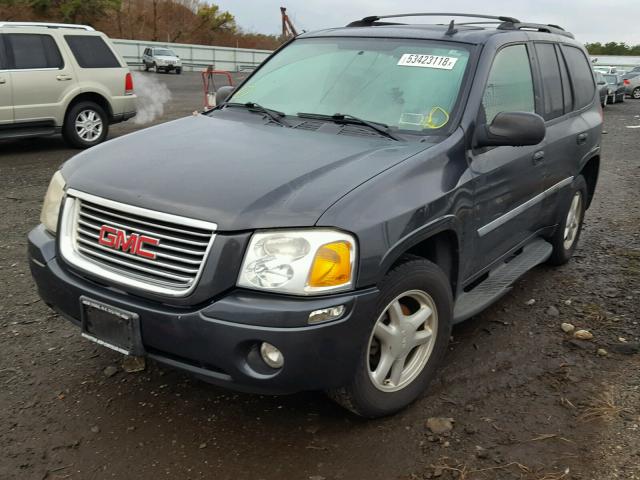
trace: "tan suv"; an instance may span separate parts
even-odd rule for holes
[[[49,135],[61,132],[67,142],[76,148],[88,148],[101,142],[107,137],[109,125],[129,119],[136,114],[132,77],[124,61],[114,49],[106,36],[88,26],[60,24],[0,22],[0,139],[19,137]]]

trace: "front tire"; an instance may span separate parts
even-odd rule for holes
[[[109,127],[107,115],[103,109],[98,105],[92,102],[79,102],[71,107],[67,112],[62,130],[63,137],[67,143],[76,148],[85,149],[96,145],[104,141],[107,136]]]
[[[182,72],[182,68],[176,68],[176,74],[180,75]]]
[[[582,175],[578,175],[575,179],[572,185],[572,194],[568,204],[563,207],[562,219],[550,241],[553,247],[553,252],[547,263],[558,266],[567,263],[573,255],[578,243],[582,229],[588,193],[586,181]]]
[[[327,392],[331,398],[344,407],[363,417],[374,418],[392,414],[406,407],[419,397],[436,374],[440,362],[446,351],[451,331],[453,303],[451,289],[447,278],[440,268],[428,261],[418,257],[406,257],[403,262],[390,271],[381,282],[376,313],[368,336],[362,339],[363,347],[356,373],[349,385]]]

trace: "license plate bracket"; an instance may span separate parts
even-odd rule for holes
[[[82,296],[80,300],[81,305],[82,337],[86,338],[99,344],[124,354],[139,356],[144,355],[144,350],[141,339],[140,320],[138,314],[131,312]]]

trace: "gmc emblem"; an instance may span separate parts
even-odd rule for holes
[[[101,226],[98,242],[101,245],[152,260],[156,260],[156,254],[143,248],[147,245],[155,246],[160,242],[158,239],[135,233],[127,235],[126,231],[105,225]]]

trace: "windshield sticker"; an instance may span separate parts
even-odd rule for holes
[[[410,54],[403,54],[397,64],[400,66],[406,66],[430,68],[448,70],[452,70],[454,67],[458,59],[454,57],[436,55]]]
[[[421,127],[425,119],[425,115],[417,113],[411,113],[405,112],[401,114],[399,121],[400,124],[416,126]]]

